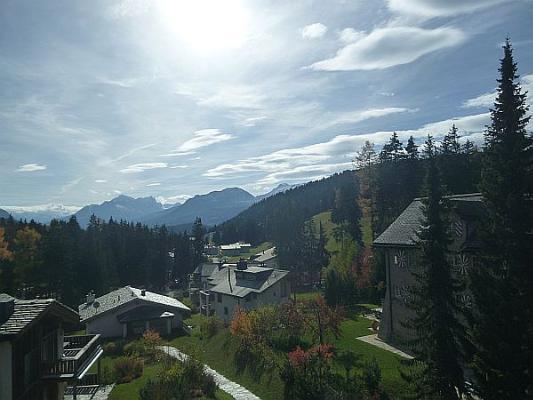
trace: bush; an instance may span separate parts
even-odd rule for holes
[[[141,376],[143,372],[143,361],[137,358],[131,357],[120,357],[115,361],[114,366],[115,377],[118,383],[127,383],[132,381],[132,380]]]
[[[105,343],[102,347],[105,354],[106,355],[115,356],[122,355],[124,350],[124,345],[123,341],[115,341],[117,342],[112,341],[112,342]]]
[[[134,357],[138,357],[144,355],[146,351],[146,344],[141,340],[136,340],[131,342],[124,345],[123,350],[124,354],[128,356]]]
[[[200,334],[202,338],[210,339],[212,337],[222,328],[222,321],[215,316],[214,316],[203,319],[200,324]]]
[[[213,377],[204,373],[201,387],[203,395],[210,398],[215,398],[216,396],[216,392],[218,387]]]
[[[375,357],[369,362],[365,363],[363,374],[365,385],[369,393],[373,395],[379,392],[381,380],[381,371],[378,363]]]
[[[114,373],[108,365],[104,365],[102,368],[100,380],[102,384],[109,385],[115,382],[116,380]]]

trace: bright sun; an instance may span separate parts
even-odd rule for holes
[[[246,39],[249,22],[249,13],[240,0],[160,0],[158,3],[161,16],[171,31],[195,50],[203,54],[233,49],[240,47]]]

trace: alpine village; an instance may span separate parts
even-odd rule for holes
[[[166,222],[160,209],[151,218],[124,216],[115,208],[105,214],[97,204],[69,216],[41,222],[0,211],[0,400],[157,400],[220,399],[307,400],[464,399],[497,400],[533,399],[533,140],[527,91],[520,84],[518,52],[507,38],[493,64],[493,81],[497,86],[484,135],[478,143],[465,138],[457,125],[435,128],[422,139],[393,134],[380,146],[368,140],[359,148],[350,149],[352,167],[326,177],[292,185],[286,184],[266,195],[247,200],[239,209],[230,209],[232,200],[221,196],[181,224]],[[204,198],[199,195],[178,206],[178,210]]]

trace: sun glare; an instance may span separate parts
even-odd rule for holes
[[[240,0],[160,0],[158,4],[161,16],[170,30],[181,40],[197,51],[203,54],[234,49],[241,47],[246,39],[249,22],[249,12]]]

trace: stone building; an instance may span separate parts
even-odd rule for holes
[[[373,243],[375,249],[382,252],[385,259],[386,273],[386,292],[379,332],[379,337],[383,340],[401,347],[413,334],[403,325],[412,315],[412,311],[406,307],[406,301],[409,295],[410,287],[416,283],[413,273],[421,270],[420,259],[420,251],[417,241],[417,233],[421,231],[423,218],[423,207],[422,202],[420,198],[414,200],[401,214]],[[449,247],[449,263],[457,277],[466,281],[469,269],[473,264],[476,253],[479,249],[481,244],[477,234],[479,223],[484,213],[484,207],[481,194],[474,194],[448,196],[452,211],[450,216],[452,241]],[[467,287],[464,292],[460,294],[460,299],[467,307],[471,306],[472,300]]]

